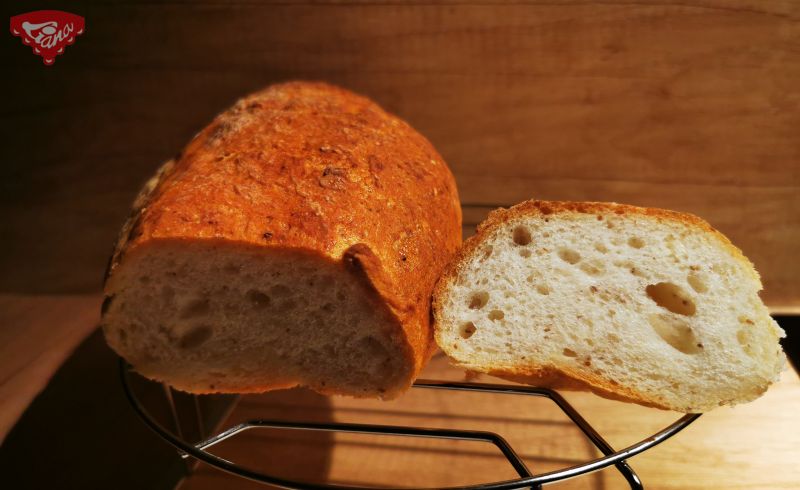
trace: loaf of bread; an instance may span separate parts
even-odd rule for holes
[[[520,382],[565,389],[589,389],[599,395],[682,412],[703,412],[721,405],[746,402],[759,396],[778,378],[786,360],[778,341],[784,335],[757,295],[762,286],[753,265],[727,238],[694,215],[608,203],[578,203],[531,201],[493,212],[442,275],[434,293],[435,339],[444,352],[461,367]]]
[[[276,85],[242,99],[202,130],[174,160],[167,163],[141,192],[113,254],[106,279],[102,323],[108,343],[142,374],[191,393],[257,392],[303,385],[322,393],[391,399],[408,388],[435,348],[430,321],[430,296],[438,275],[461,243],[461,214],[455,182],[444,161],[425,138],[366,98],[326,84],[298,82]]]

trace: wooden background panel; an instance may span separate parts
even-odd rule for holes
[[[517,2],[374,3],[348,2],[215,2],[191,3],[159,1],[144,5],[131,2],[63,3],[63,8],[87,17],[87,33],[48,69],[15,39],[0,46],[8,72],[1,83],[10,96],[0,108],[2,178],[0,182],[0,211],[3,215],[0,292],[81,292],[97,290],[112,242],[136,190],[158,164],[175,154],[197,130],[237,97],[272,82],[296,78],[328,80],[366,94],[413,124],[435,144],[455,172],[470,226],[492,206],[512,204],[527,198],[612,200],[696,212],[726,233],[753,259],[765,279],[765,299],[773,308],[800,307],[800,269],[793,255],[800,235],[800,3],[790,2],[707,1],[676,5],[671,3]]]

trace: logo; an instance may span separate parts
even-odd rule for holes
[[[66,12],[54,10],[40,10],[11,17],[10,22],[11,33],[15,36],[22,38],[23,43],[30,46],[35,54],[41,56],[45,65],[50,66],[55,62],[56,56],[63,54],[65,47],[74,43],[77,36],[84,33],[84,18],[80,16]]]

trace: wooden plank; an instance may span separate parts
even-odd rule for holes
[[[0,109],[0,131],[15,135],[4,145],[0,208],[5,228],[0,247],[0,291],[57,292],[97,291],[111,244],[137,188],[159,163],[173,155],[194,133],[236,97],[269,83],[290,78],[324,79],[363,92],[406,119],[432,140],[454,169],[465,204],[507,205],[529,197],[611,200],[691,211],[706,218],[739,244],[763,273],[769,306],[783,308],[800,306],[800,274],[792,254],[800,237],[800,139],[796,138],[800,120],[800,6],[797,2],[729,1],[674,3],[521,2],[375,3],[350,2],[260,3],[207,1],[189,6],[180,1],[85,3],[81,13],[91,21],[86,34],[49,70],[23,46],[6,45],[8,73],[0,83],[11,96]]]

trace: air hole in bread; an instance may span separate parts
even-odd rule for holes
[[[478,292],[472,294],[469,301],[469,309],[480,309],[484,307],[488,303],[489,297],[489,293],[484,291]]]
[[[268,295],[261,291],[257,290],[249,290],[246,294],[246,298],[254,308],[261,309],[266,308],[271,304],[271,299]]]
[[[754,321],[744,316],[739,316],[738,319],[738,321],[742,324],[753,326],[755,325]]]
[[[685,354],[698,354],[703,348],[702,343],[699,342],[694,332],[685,321],[665,314],[651,314],[648,319],[651,326],[660,337],[675,349]]]
[[[696,310],[695,304],[689,296],[677,285],[667,282],[663,282],[652,285],[648,285],[645,290],[647,295],[660,306],[674,313],[687,316],[691,316],[695,314]]]
[[[390,364],[390,353],[382,343],[376,338],[372,336],[367,336],[359,340],[357,347],[367,353],[367,357],[372,358],[382,359],[381,368],[384,368]]]
[[[561,248],[558,252],[558,256],[564,261],[570,264],[574,264],[578,263],[581,259],[580,254],[576,251],[571,249],[565,248]]]
[[[491,310],[488,316],[489,320],[495,321],[502,320],[504,317],[504,312],[501,310],[494,309],[496,310]]]
[[[596,243],[595,242],[594,249],[601,253],[608,253],[608,248],[602,243],[598,243],[600,242]]]
[[[565,357],[569,357],[573,358],[577,357],[577,353],[574,351],[568,348],[564,348],[562,352],[562,353]]]
[[[536,290],[539,294],[544,295],[549,295],[551,291],[549,287],[545,285],[536,285]]]
[[[523,246],[530,244],[532,239],[530,230],[526,227],[521,225],[516,227],[513,231],[513,239],[514,243],[518,245]]]
[[[461,325],[460,330],[460,336],[464,339],[468,339],[473,336],[477,329],[473,322],[466,322]]]
[[[750,330],[742,328],[737,333],[737,340],[746,354],[751,357],[754,357],[754,353],[752,347],[752,335]]]
[[[192,328],[182,335],[178,343],[179,347],[183,349],[192,349],[198,347],[207,341],[212,335],[212,331],[211,327],[204,325],[199,325]]]
[[[199,298],[201,299],[196,299],[184,305],[180,311],[179,318],[184,319],[194,318],[204,316],[208,314],[210,310],[210,301],[206,298]]]
[[[605,271],[603,266],[600,262],[594,261],[588,262],[582,262],[580,266],[579,266],[582,271],[589,275],[595,276],[603,274]]]
[[[704,293],[708,291],[708,287],[707,283],[703,274],[697,271],[692,271],[687,277],[687,281],[694,290],[699,293]]]
[[[644,278],[646,276],[645,275],[641,270],[637,268],[632,266],[629,270],[630,273],[635,276]]]
[[[527,258],[531,256],[532,254],[532,252],[528,249],[520,249],[519,251],[519,255],[524,258]]]
[[[630,247],[638,249],[644,248],[645,244],[644,240],[638,237],[630,237],[627,242]]]
[[[490,258],[493,252],[493,246],[489,245],[485,247],[484,246],[483,251],[482,260],[484,261]]]

